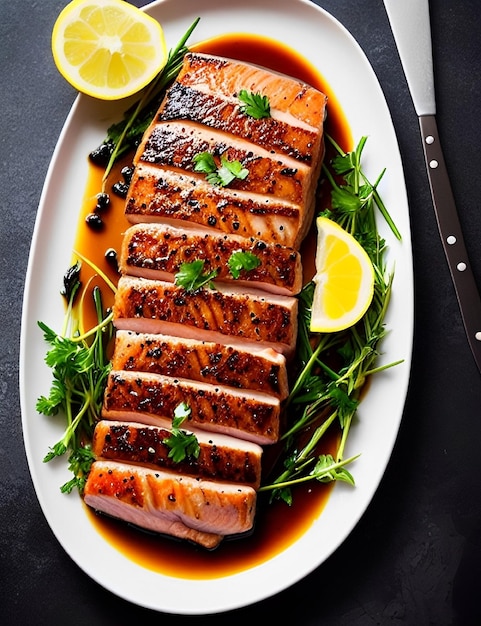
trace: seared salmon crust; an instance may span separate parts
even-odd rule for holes
[[[124,211],[131,225],[125,232],[119,258],[120,277],[113,307],[113,320],[116,336],[101,414],[92,442],[95,459],[85,485],[85,503],[98,511],[155,532],[177,537],[208,549],[216,548],[226,535],[248,535],[254,526],[257,492],[262,481],[263,446],[272,446],[280,439],[282,409],[289,392],[288,365],[295,352],[298,328],[298,298],[304,279],[299,249],[312,223],[324,150],[323,128],[327,99],[323,93],[296,79],[245,62],[189,51],[176,80],[169,89],[136,151]],[[234,162],[244,173],[225,184],[221,177],[209,177],[197,164],[203,152],[217,170]],[[249,114],[245,106],[245,93],[264,97],[269,104],[269,115],[257,118]],[[209,279],[201,286],[188,286],[178,278],[194,262]],[[198,444],[174,459],[172,443],[178,435]]]

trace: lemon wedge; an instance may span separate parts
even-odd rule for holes
[[[361,319],[372,301],[374,288],[374,271],[372,263],[367,253],[354,237],[335,222],[325,217],[318,217],[316,221],[318,233],[316,255],[316,273],[313,280],[315,284],[310,327],[312,332],[333,332],[347,329]]]
[[[52,36],[52,50],[55,63],[59,71],[67,81],[79,91],[99,99],[108,100],[124,98],[137,92],[145,86],[161,71],[167,60],[168,55],[163,30],[159,23],[141,10],[121,0],[73,0],[60,13],[54,25]]]

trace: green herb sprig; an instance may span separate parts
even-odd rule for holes
[[[188,458],[198,458],[200,453],[200,447],[197,438],[194,433],[181,429],[183,423],[191,413],[191,409],[184,401],[178,405],[174,411],[174,416],[172,420],[172,426],[170,434],[168,438],[164,438],[163,443],[170,448],[168,455],[176,464]]]
[[[215,288],[212,281],[215,279],[218,273],[216,269],[206,273],[204,271],[204,266],[205,262],[202,258],[188,263],[182,263],[178,271],[175,275],[175,284],[184,288],[186,291],[193,292],[208,285],[211,289]]]
[[[231,254],[228,260],[228,264],[229,270],[234,279],[238,279],[242,271],[248,272],[257,268],[261,262],[258,256],[248,251],[237,250]]]
[[[73,478],[60,487],[62,492],[69,493],[75,488],[82,494],[93,458],[91,441],[94,425],[100,414],[106,380],[110,369],[110,363],[107,353],[107,346],[113,334],[112,313],[106,314],[103,309],[101,293],[99,287],[94,287],[92,293],[98,324],[86,333],[81,334],[79,319],[74,313],[73,303],[81,288],[80,275],[80,263],[76,263],[65,273],[63,295],[68,302],[62,332],[58,334],[41,321],[37,322],[49,347],[45,358],[46,364],[52,369],[53,377],[49,395],[39,397],[36,404],[37,411],[47,416],[54,416],[61,413],[65,416],[67,426],[61,439],[52,446],[44,458],[45,463],[68,452],[69,469],[73,474]]]
[[[205,173],[207,181],[211,184],[226,187],[236,179],[246,179],[250,171],[243,166],[238,160],[230,161],[221,155],[221,165],[218,167],[212,154],[208,152],[197,153],[193,158],[194,164],[194,169],[196,172]]]
[[[309,331],[314,285],[312,281],[305,285],[299,297],[299,324],[297,350],[298,371],[286,403],[287,429],[283,436],[282,465],[259,490],[271,493],[271,499],[279,499],[290,505],[292,501],[292,485],[311,480],[326,482],[341,480],[354,485],[354,478],[345,466],[353,462],[359,455],[344,458],[346,443],[360,400],[360,393],[369,376],[400,363],[377,366],[376,361],[379,355],[379,344],[387,332],[384,321],[391,294],[393,272],[387,272],[385,261],[386,246],[377,229],[376,210],[380,211],[396,237],[400,240],[400,234],[377,192],[380,176],[372,186],[362,171],[361,157],[366,141],[364,136],[352,152],[346,153],[331,139],[337,154],[331,163],[332,171],[325,164],[324,172],[331,185],[331,207],[321,213],[336,221],[361,242],[372,262],[375,272],[374,296],[368,311],[358,323],[349,329],[333,333],[314,334]],[[320,452],[322,439],[332,426],[340,429],[340,437],[335,458]]]
[[[240,101],[244,103],[240,108],[241,112],[256,119],[268,118],[271,117],[270,104],[268,97],[259,93],[249,92],[244,89],[239,91],[238,97]]]

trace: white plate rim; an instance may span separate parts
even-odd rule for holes
[[[77,216],[87,176],[86,155],[104,136],[108,120],[120,111],[116,103],[98,103],[84,96],[77,98],[66,121],[52,158],[39,204],[26,277],[20,344],[20,395],[24,440],[30,472],[41,508],[56,538],[81,569],[111,592],[141,606],[160,611],[179,614],[207,614],[231,610],[257,602],[281,591],[304,577],[322,564],[346,539],[365,511],[378,487],[390,458],[401,422],[409,381],[413,332],[413,275],[408,204],[400,155],[389,111],[376,76],[361,48],[347,30],[328,12],[308,0],[247,0],[235,5],[217,0],[199,0],[194,6],[187,0],[159,0],[145,8],[163,23],[169,47],[174,44],[196,16],[202,17],[192,42],[218,34],[248,30],[281,40],[307,57],[326,79],[345,112],[356,142],[362,133],[368,135],[365,170],[374,177],[384,166],[388,170],[379,189],[404,237],[401,245],[381,223],[380,228],[389,245],[389,263],[396,266],[391,307],[386,320],[389,332],[382,345],[381,363],[404,358],[403,364],[376,376],[359,409],[358,423],[350,437],[348,452],[357,453],[362,446],[362,456],[352,469],[357,482],[354,490],[342,484],[336,485],[323,513],[300,539],[276,557],[249,570],[219,579],[190,580],[167,577],[144,569],[128,560],[97,534],[82,511],[78,497],[59,494],[58,486],[69,477],[64,463],[42,464],[42,457],[62,431],[62,426],[46,420],[35,412],[35,398],[49,390],[50,374],[44,363],[45,346],[35,320],[40,319],[55,328],[60,326],[63,314],[60,299],[58,308],[50,306],[52,299],[58,298],[63,269],[68,267]],[[339,55],[348,62],[352,72],[347,79],[337,78],[332,65],[340,64]],[[323,61],[322,50],[341,42],[329,62]],[[78,199],[69,218],[62,212],[72,204],[71,198]],[[58,175],[70,171],[74,162],[75,181]],[[295,26],[305,27],[300,41],[295,35]],[[49,275],[56,278],[46,285],[40,278]],[[330,539],[322,544],[321,537],[327,530]],[[81,127],[82,133],[73,145],[72,139]],[[357,105],[353,106],[352,93],[356,89]],[[370,102],[363,106],[362,96],[367,94]],[[375,442],[367,441],[375,429]],[[225,23],[235,23],[235,28],[226,28]],[[317,42],[315,55],[311,48]]]

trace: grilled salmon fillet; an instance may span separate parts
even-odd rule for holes
[[[220,384],[242,389],[248,389],[272,394],[282,400],[288,396],[288,377],[285,357],[271,348],[258,347],[247,350],[240,346],[181,338],[167,335],[117,330],[111,363],[114,370],[141,371],[194,380],[214,384]]]
[[[192,430],[199,444],[199,455],[187,457],[181,461],[173,461],[169,453],[171,449],[165,442],[171,434],[170,430],[149,425],[101,420],[96,425],[93,437],[92,450],[97,459],[114,460],[139,464],[156,469],[163,469],[200,478],[245,484],[257,489],[260,485],[262,448],[254,443],[221,434],[211,433],[200,430]]]
[[[279,434],[280,404],[277,398],[263,393],[236,389],[219,385],[211,385],[185,379],[173,378],[155,374],[112,370],[108,377],[102,410],[102,418],[123,421],[132,421],[164,427],[170,427],[170,423],[176,407],[183,402],[187,404],[191,411],[185,423],[185,428],[194,427],[239,437],[260,444],[271,444],[277,441]]]
[[[229,234],[221,234],[217,231],[193,226],[178,227],[160,224],[140,224],[130,227],[124,235],[119,262],[119,270],[125,274],[169,281],[173,281],[182,264],[201,259],[204,263],[204,269],[206,273],[217,271],[216,281],[233,282],[239,285],[248,286],[286,295],[298,294],[302,286],[302,267],[300,255],[296,250],[277,244],[267,243],[258,239]],[[229,264],[237,253],[253,255],[259,265],[250,269],[241,269],[238,276],[234,275]]]
[[[117,329],[170,334],[187,338],[195,338],[210,341],[227,342],[233,344],[240,341],[254,343],[263,342],[264,347],[272,347],[289,357],[293,355],[297,333],[297,298],[272,294],[257,290],[247,291],[233,285],[229,290],[218,284],[216,289],[204,288],[191,292],[173,283],[126,276],[122,276],[119,281],[113,309],[114,324]]]
[[[94,461],[84,491],[85,503],[98,511],[129,522],[142,528],[195,542],[208,548],[216,548],[224,536],[248,532],[252,528],[256,506],[256,491],[250,487],[241,485],[202,480],[165,471],[155,470],[141,466],[111,461]]]
[[[224,233],[231,233],[298,248],[304,235],[303,219],[300,207],[292,203],[274,197],[208,184],[203,177],[185,172],[173,171],[140,162],[135,168],[135,172],[130,184],[125,209],[126,218],[132,223],[147,222],[165,222],[180,226],[188,222],[216,229]]]

